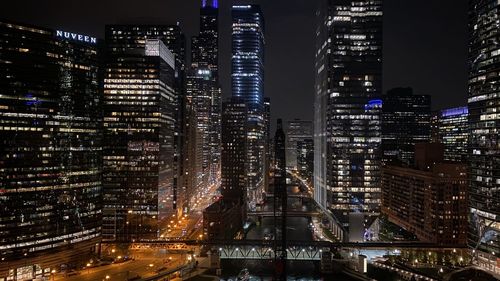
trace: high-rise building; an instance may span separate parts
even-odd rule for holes
[[[314,168],[314,143],[312,137],[308,139],[303,139],[297,142],[297,170],[302,179],[305,179],[307,182],[312,183],[313,174]]]
[[[247,158],[248,162],[247,177],[247,196],[249,209],[256,209],[257,205],[263,202],[265,163],[265,129],[263,96],[264,88],[264,20],[262,12],[258,5],[240,5],[232,7],[232,96],[240,99],[244,101],[247,107],[248,113],[247,140]]]
[[[378,0],[353,1],[349,0],[331,1],[323,0],[317,12],[316,75],[314,114],[314,162],[314,196],[317,203],[324,209],[330,220],[332,232],[343,239],[355,241],[361,240],[363,232],[377,219],[380,207],[380,153],[381,134],[380,113],[382,102],[376,98],[381,96],[382,54],[382,1]]]
[[[269,97],[264,97],[264,111],[265,133],[265,158],[264,181],[264,188],[265,192],[269,192],[270,169],[272,164],[273,152],[271,144],[271,101]]]
[[[218,81],[218,40],[219,36],[218,25],[219,24],[218,19],[218,0],[202,0],[202,5],[200,11],[200,31],[198,36],[192,36],[192,64],[199,68],[206,69],[210,69],[213,75],[214,80]]]
[[[0,139],[0,280],[27,280],[49,278],[52,269],[59,270],[59,264],[75,265],[91,257],[100,242],[102,207],[102,116],[101,112],[102,94],[100,71],[100,52],[99,43],[95,37],[62,30],[54,30],[7,21],[0,20]]]
[[[247,122],[244,121],[248,118],[247,105],[242,101],[234,98],[228,101],[223,104],[222,133],[222,198],[239,201],[245,204],[246,198],[247,174],[247,155],[246,151],[247,141]]]
[[[500,9],[500,2],[492,0],[471,0],[469,4],[469,92],[468,103],[470,134],[468,154],[470,177],[470,223],[471,227],[469,238],[469,245],[475,249],[478,256],[477,260],[480,264],[483,262],[500,274],[499,258],[500,259],[500,123],[499,107],[500,103],[500,90],[496,85],[499,80],[497,69],[500,65],[498,58],[500,54],[500,47],[498,41],[493,39],[500,35],[497,20]]]
[[[414,151],[416,143],[429,142],[430,138],[431,98],[429,95],[414,95],[412,88],[395,88],[390,90],[383,96],[382,119],[382,159],[385,163],[396,161],[407,166],[412,165],[414,161]]]
[[[313,132],[313,128],[312,121],[306,120],[295,119],[287,122],[286,131],[286,165],[288,169],[298,170],[298,165],[297,144],[301,141],[307,139],[312,139]]]
[[[214,0],[210,1],[202,0],[200,12],[200,31],[198,35],[192,37],[191,68],[191,75],[188,79],[187,84],[197,84],[197,87],[191,88],[188,94],[192,97],[201,97],[208,103],[200,107],[200,103],[194,103],[197,125],[201,135],[203,146],[203,181],[202,186],[219,183],[220,177],[221,117],[221,90],[219,85],[218,64],[218,40],[219,36],[218,25],[218,1]]]
[[[439,128],[440,111],[432,111],[430,121],[430,142],[433,143],[440,143]]]
[[[195,165],[190,176],[195,178],[194,186],[188,188],[194,191],[198,190],[208,185],[212,165],[218,165],[219,156],[213,154],[211,143],[212,139],[211,131],[212,127],[212,91],[217,88],[215,82],[212,78],[212,72],[208,69],[192,68],[186,79],[186,93],[187,105],[191,108],[189,109],[190,115],[186,119],[192,118],[192,124],[196,133],[194,137],[186,138],[189,148],[195,152],[196,157],[190,160],[186,165]]]
[[[438,132],[438,139],[444,146],[444,160],[465,163],[467,162],[467,154],[469,134],[468,115],[468,107],[459,107],[457,108],[453,108],[441,110],[439,113]]]
[[[104,78],[104,162],[103,181],[104,189],[103,230],[103,239],[114,241],[132,241],[136,239],[157,237],[160,221],[182,212],[183,200],[180,190],[175,190],[177,177],[174,163],[176,152],[176,144],[175,140],[178,96],[175,90],[176,83],[175,56],[164,43],[174,27],[168,26],[112,25],[106,27],[106,64]]]
[[[248,114],[246,103],[244,101],[233,98],[223,104],[222,111],[222,139],[221,168],[221,180],[222,198],[212,204],[203,211],[204,221],[204,234],[207,239],[232,239],[237,232],[242,230],[243,224],[246,219],[247,202],[246,198],[247,194],[247,152],[246,148],[248,136],[247,124]]]

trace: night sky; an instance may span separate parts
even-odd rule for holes
[[[467,57],[467,0],[384,0],[384,92],[393,87],[402,86],[412,86],[416,93],[432,95],[434,109],[462,105],[466,105]],[[317,4],[315,0],[248,0],[233,3],[256,3],[261,4],[266,22],[266,30],[265,95],[271,97],[273,119],[279,117],[288,120],[295,118],[311,119],[313,115],[315,18],[314,13]],[[130,23],[139,18],[144,22],[146,18],[150,18],[156,23],[169,24],[179,22],[188,38],[198,32],[200,0],[40,0],[3,0],[0,17],[20,22],[61,29],[103,38],[105,24],[122,23]],[[226,0],[219,0],[221,9],[220,28],[221,33],[220,48],[221,80],[224,96],[230,96],[230,52],[231,48],[230,33],[231,18],[230,9],[233,2]]]

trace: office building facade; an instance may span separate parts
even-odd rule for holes
[[[158,237],[160,221],[176,216],[183,209],[179,190],[174,189],[177,177],[175,168],[176,143],[175,139],[178,97],[175,88],[176,84],[175,57],[162,40],[162,36],[168,36],[170,27],[166,26],[112,25],[106,27],[106,70],[104,74],[104,159],[103,183],[104,187],[103,230],[103,239],[107,241],[132,241],[139,239]]]
[[[61,264],[78,265],[92,257],[98,247],[101,233],[102,199],[102,157],[101,116],[102,88],[100,82],[100,58],[99,43],[96,38],[63,30],[54,30],[6,21],[0,21],[0,83],[1,87],[0,104],[0,167],[0,279],[21,280],[49,277],[51,270],[58,270]]]
[[[500,102],[500,91],[496,85],[499,76],[497,70],[499,66],[498,57],[500,53],[496,40],[491,39],[500,35],[496,19],[500,10],[500,5],[498,1],[488,0],[474,0],[469,2],[469,64],[468,103],[470,134],[468,154],[470,178],[470,219],[469,245],[476,250],[477,256],[476,262],[500,273],[500,166],[500,117],[498,113]]]
[[[331,222],[331,230],[339,237],[346,240],[357,241],[362,240],[362,233],[376,220],[380,207],[380,153],[381,133],[380,114],[382,102],[378,99],[381,95],[382,55],[382,1],[344,1],[322,1],[316,15],[317,19],[315,64],[316,78],[315,88],[314,117],[314,193],[315,200],[327,213]]]
[[[309,184],[312,183],[314,167],[314,142],[312,138],[307,139],[303,139],[297,142],[297,152],[296,150],[297,158],[297,171],[302,179],[306,180]]]
[[[297,143],[305,139],[311,139],[313,134],[313,130],[312,121],[306,120],[295,119],[291,121],[288,121],[286,127],[285,131],[286,135],[286,165],[287,169],[298,170],[298,166]]]
[[[448,163],[437,163],[427,170],[422,170],[406,167],[387,165],[382,168],[382,212],[388,216],[390,221],[415,234],[420,241],[449,245],[466,245],[467,235],[467,168],[466,164]]]
[[[439,112],[438,139],[444,146],[444,160],[463,163],[467,163],[467,154],[469,135],[468,112],[468,107],[458,107],[456,108],[451,108],[442,110]]]
[[[198,35],[192,37],[191,68],[191,72],[203,77],[197,80],[201,87],[195,92],[195,96],[204,96],[209,98],[210,106],[205,109],[197,110],[195,114],[203,115],[207,112],[209,117],[205,122],[199,122],[199,127],[206,127],[206,129],[201,129],[206,148],[204,152],[205,156],[204,175],[205,175],[204,186],[220,183],[220,173],[221,119],[221,89],[219,84],[218,63],[219,54],[218,43],[219,39],[218,20],[219,13],[217,0],[208,1],[203,0],[200,12],[200,31]],[[200,117],[196,118],[199,120],[204,117]]]
[[[269,191],[270,172],[272,163],[273,156],[273,152],[271,142],[271,99],[268,97],[264,97],[264,107],[265,139],[265,157],[264,180],[264,191],[267,192]]]
[[[248,167],[247,154],[247,127],[248,109],[244,101],[233,98],[223,104],[222,127],[222,195],[227,200],[239,201],[244,204],[246,202],[247,172]]]
[[[404,165],[409,166],[413,165],[414,161],[415,143],[430,142],[431,126],[431,97],[428,95],[419,95],[413,94],[412,88],[395,88],[390,90],[383,97],[382,120],[382,144],[383,162],[387,163],[395,161]]]
[[[195,178],[193,183],[195,185],[187,188],[196,191],[205,187],[209,184],[212,171],[214,165],[219,165],[220,153],[213,153],[212,138],[212,133],[213,126],[212,122],[213,90],[218,89],[212,77],[212,73],[209,69],[191,68],[186,79],[186,103],[190,108],[186,110],[190,112],[185,119],[193,119],[188,122],[194,126],[195,134],[186,139],[190,150],[194,151],[196,156],[188,161],[187,165],[195,165],[190,176]]]
[[[232,96],[243,100],[247,106],[248,113],[247,140],[247,158],[248,162],[247,177],[247,197],[249,209],[255,210],[259,204],[263,203],[263,197],[265,181],[264,177],[265,169],[265,135],[264,106],[263,100],[264,88],[264,20],[262,12],[258,5],[239,5],[232,8]]]
[[[247,171],[248,167],[247,156],[247,152],[248,132],[247,127],[248,113],[247,104],[242,100],[233,98],[223,103],[222,110],[222,140],[221,163],[221,191],[222,197],[204,210],[203,214],[204,234],[206,239],[233,239],[238,232],[242,231],[242,227],[246,220],[247,208]]]

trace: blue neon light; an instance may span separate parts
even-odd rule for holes
[[[25,97],[29,99],[25,104],[28,106],[37,106],[41,104],[42,102],[36,98],[34,98],[31,94],[27,94]]]
[[[205,8],[207,4],[207,0],[202,0],[202,8]]]
[[[372,109],[377,107],[381,107],[383,103],[381,99],[374,99],[367,102],[369,103],[365,105],[365,110],[367,110]]]
[[[468,107],[459,107],[455,108],[447,109],[441,111],[441,116],[444,117],[449,117],[463,115],[467,115],[468,113]]]
[[[213,8],[218,8],[218,0],[213,0]]]

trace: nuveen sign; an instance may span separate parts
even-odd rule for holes
[[[58,37],[72,40],[84,42],[88,43],[95,44],[97,43],[97,39],[94,37],[68,32],[64,31],[56,30],[56,37]]]

